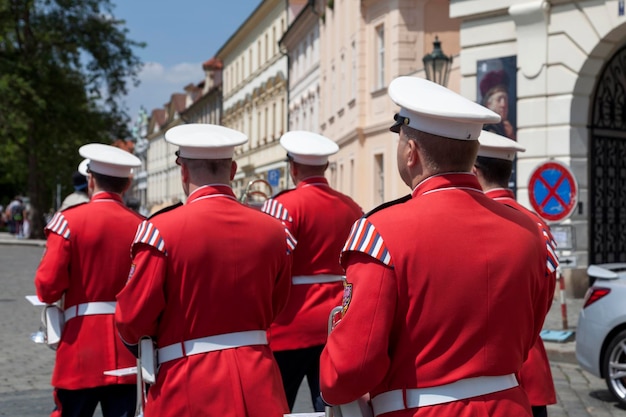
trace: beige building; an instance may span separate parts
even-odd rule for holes
[[[589,263],[626,261],[626,219],[623,210],[626,193],[626,169],[622,150],[626,130],[621,91],[626,83],[623,68],[626,51],[626,23],[622,2],[617,0],[595,1],[449,0],[392,0],[291,2],[289,8],[279,0],[264,0],[223,46],[215,57],[223,63],[223,124],[245,132],[251,140],[237,151],[236,158],[240,166],[235,187],[240,193],[250,179],[279,173],[275,192],[288,186],[284,169],[284,153],[277,140],[288,128],[315,130],[337,141],[341,151],[331,158],[330,180],[332,186],[353,197],[366,210],[410,192],[396,173],[396,136],[387,130],[397,109],[385,93],[390,80],[401,75],[425,76],[422,58],[432,51],[433,40],[438,36],[444,53],[454,57],[449,87],[478,102],[486,102],[488,74],[509,68],[509,114],[514,130],[512,134],[528,150],[516,162],[515,186],[519,201],[531,209],[536,190],[529,189],[529,179],[538,165],[551,159],[563,163],[573,171],[578,189],[574,210],[565,218],[551,223],[560,244],[560,257],[568,262],[568,274],[581,274]],[[178,121],[174,97],[162,115],[152,115],[149,128],[148,195],[149,204],[175,198],[180,189],[177,176],[164,164],[169,150],[159,142],[161,131]],[[188,97],[198,93],[190,85],[180,111],[192,120],[202,120],[203,105],[192,101],[200,113],[191,110]]]
[[[222,70],[223,66],[221,62],[214,57],[203,63],[203,69],[205,76],[203,80],[196,85],[192,84],[188,85],[185,89],[186,93],[186,108],[180,115],[182,120],[186,123],[198,123],[221,124],[222,106]]]
[[[181,93],[174,93],[164,108],[153,110],[148,126],[147,138],[149,146],[147,152],[147,196],[146,209],[151,213],[180,201],[184,201],[185,197],[181,185],[181,179],[179,167],[175,163],[174,153],[177,148],[165,141],[164,134],[169,128],[183,123],[180,117],[181,112],[185,111],[186,101],[186,95]]]
[[[320,133],[335,140],[340,146],[340,152],[331,158],[331,185],[354,198],[366,211],[382,203],[408,194],[411,190],[402,183],[397,172],[396,152],[397,136],[387,130],[393,122],[393,116],[398,110],[387,95],[387,85],[398,76],[411,74],[424,77],[422,57],[432,51],[433,41],[437,35],[446,55],[456,55],[459,50],[458,32],[460,21],[448,17],[448,0],[377,0],[363,1],[337,0],[326,5],[320,28]],[[458,90],[458,72],[453,70],[448,87]]]
[[[518,200],[531,208],[531,200],[541,203],[536,186],[529,188],[531,176],[539,165],[551,160],[563,163],[573,172],[578,186],[577,199],[563,197],[562,211],[557,204],[555,213],[565,213],[572,202],[576,202],[570,217],[550,223],[559,241],[560,257],[568,289],[578,294],[584,291],[586,266],[591,263],[626,262],[626,121],[624,109],[624,94],[626,82],[626,20],[623,1],[505,0],[496,2],[488,0],[450,0],[450,13],[453,18],[461,20],[461,92],[467,97],[476,99],[481,93],[478,80],[481,64],[495,58],[514,56],[517,64],[513,80],[516,85],[517,140],[528,150],[518,156],[517,172]],[[550,209],[549,202],[538,206],[543,210]]]
[[[222,96],[222,63],[218,60],[213,58],[202,64],[205,75],[204,79],[198,84],[190,84],[185,87],[185,93],[177,93],[172,95],[170,101],[161,109],[154,109],[149,120],[146,138],[148,145],[146,153],[147,189],[147,197],[144,205],[148,212],[153,213],[158,210],[186,199],[181,183],[180,169],[175,162],[175,152],[177,147],[166,142],[164,136],[167,130],[177,125],[187,123],[204,123],[221,124]]]
[[[274,188],[281,189],[285,187],[285,178],[279,174],[284,167],[285,152],[279,144],[279,138],[287,129],[287,57],[279,48],[278,42],[287,29],[290,19],[294,18],[307,1],[264,0],[215,55],[223,64],[223,107],[222,124],[245,133],[249,136],[249,141],[234,152],[239,168],[232,186],[236,194],[240,197],[251,180],[259,178],[274,180]]]
[[[288,81],[288,127],[290,131],[304,130],[319,133],[320,127],[319,111],[320,107],[320,32],[321,12],[324,8],[322,0],[309,2],[290,25],[280,42],[280,47],[284,49],[288,55],[289,76]],[[280,171],[288,188],[293,188],[294,185],[286,169]]]

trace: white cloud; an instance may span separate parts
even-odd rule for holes
[[[184,87],[189,84],[196,84],[203,80],[204,75],[202,68],[202,63],[180,63],[170,67],[166,67],[160,63],[154,62],[146,62],[139,74],[139,78],[141,82],[138,87],[131,87],[125,101],[128,108],[130,117],[134,121],[137,116],[140,106],[143,106],[150,114],[153,109],[162,108],[170,99],[172,94],[184,92]]]

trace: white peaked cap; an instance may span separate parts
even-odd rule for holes
[[[391,99],[401,108],[395,124],[389,130],[399,132],[400,125],[404,124],[416,130],[452,139],[469,140],[477,140],[484,124],[498,123],[501,118],[498,114],[438,84],[419,77],[403,76],[393,79],[388,88],[388,93]]]
[[[243,144],[249,139],[244,133],[220,125],[206,124],[186,124],[173,127],[165,132],[165,140],[171,144],[179,146],[179,156],[183,158],[192,159],[229,159],[233,157],[235,146]]]
[[[79,154],[83,157],[89,159],[88,165],[89,171],[114,177],[127,178],[131,176],[133,168],[141,166],[141,162],[139,158],[127,151],[113,146],[97,143],[82,145],[79,149]]]
[[[329,156],[338,152],[339,148],[335,142],[328,138],[319,134],[307,131],[288,131],[280,139],[280,143],[286,150],[294,162],[306,165],[319,166],[326,164]]]
[[[78,166],[78,168],[77,169],[80,174],[86,177],[87,175],[88,177],[88,170],[87,172],[88,165],[90,161],[89,159],[83,159]]]
[[[480,144],[477,156],[479,156],[500,159],[513,161],[517,152],[525,152],[526,149],[517,142],[504,136],[488,131],[482,130],[478,139]]]

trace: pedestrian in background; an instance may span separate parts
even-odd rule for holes
[[[479,137],[480,145],[473,171],[487,196],[501,203],[525,214],[539,226],[541,231],[553,241],[549,226],[535,213],[526,208],[516,201],[513,191],[507,188],[512,173],[513,163],[517,152],[524,152],[525,148],[515,141],[488,131],[482,131]],[[547,417],[547,405],[556,404],[556,394],[549,362],[542,339],[538,337],[521,369],[518,374],[520,385],[526,392],[532,407],[533,417]]]
[[[130,185],[131,170],[142,163],[137,157],[119,148],[102,144],[88,144],[79,148],[80,155],[90,159],[88,186],[92,198],[89,203],[75,206],[57,212],[45,228],[47,239],[45,252],[35,276],[35,285],[39,299],[48,304],[60,301],[64,310],[65,325],[57,350],[52,382],[56,407],[52,417],[81,416],[92,416],[99,403],[104,417],[130,417],[134,415],[136,402],[136,379],[134,375],[120,377],[105,375],[104,371],[134,366],[137,362],[120,340],[114,325],[115,296],[125,285],[131,263],[129,249],[138,226],[144,218],[124,206],[122,196]]]
[[[87,178],[87,174],[86,170],[89,162],[86,158],[79,165],[77,170],[72,175],[72,183],[74,190],[72,193],[65,197],[59,209],[59,211],[65,210],[67,208],[76,205],[86,203],[89,201]]]
[[[274,322],[270,330],[270,345],[279,364],[290,411],[293,407],[301,382],[306,377],[315,411],[324,411],[324,406],[319,389],[319,358],[327,337],[328,330],[327,325],[329,314],[333,308],[340,305],[343,288],[344,271],[339,262],[339,254],[352,225],[363,213],[360,207],[349,197],[331,188],[324,174],[328,166],[328,157],[340,150],[334,141],[316,133],[304,131],[290,131],[281,136],[280,143],[287,152],[290,176],[297,187],[284,191],[266,202],[261,210],[284,222],[298,244],[293,251],[292,286],[287,306]]]
[[[321,386],[324,400],[331,404],[346,404],[369,395],[374,414],[392,417],[425,416],[531,416],[531,405],[515,377],[538,336],[553,296],[556,265],[554,254],[534,222],[525,215],[485,196],[472,170],[479,144],[477,140],[484,123],[495,123],[500,119],[497,114],[435,83],[416,77],[398,77],[389,84],[390,98],[401,108],[390,131],[398,133],[397,162],[401,178],[412,190],[411,195],[372,212],[355,224],[343,250],[341,260],[346,269],[346,286],[343,317],[330,334],[321,358]]]
[[[4,213],[8,228],[9,233],[18,237],[20,237],[24,219],[24,207],[22,197],[18,195],[13,198],[9,203],[6,208]]]
[[[281,416],[288,411],[277,364],[267,343],[267,330],[287,302],[291,263],[287,233],[281,223],[239,202],[230,186],[238,166],[232,159],[235,146],[245,143],[248,139],[243,133],[221,126],[206,124],[187,124],[174,127],[165,133],[165,141],[179,147],[175,161],[180,167],[183,191],[187,197],[185,204],[157,213],[139,227],[132,249],[133,262],[126,287],[119,293],[116,315],[117,326],[124,342],[134,349],[144,336],[152,337],[158,348],[159,369],[155,384],[148,389],[145,417],[189,416],[252,417]]]

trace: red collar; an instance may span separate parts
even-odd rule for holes
[[[412,192],[412,197],[416,198],[427,193],[449,189],[465,189],[482,193],[482,190],[478,181],[475,175],[470,173],[444,173],[427,178],[418,184]]]

